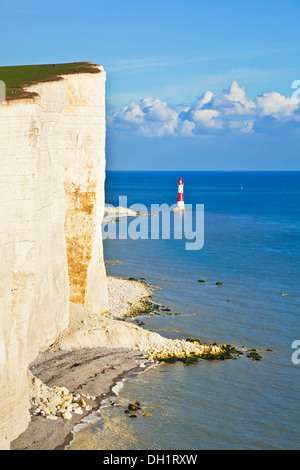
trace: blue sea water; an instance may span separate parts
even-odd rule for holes
[[[204,204],[204,247],[197,251],[185,250],[185,240],[141,240],[104,240],[105,260],[118,260],[122,263],[107,265],[107,275],[142,278],[158,288],[154,290],[153,300],[164,304],[177,314],[145,315],[141,317],[145,328],[173,338],[195,337],[206,343],[226,343],[237,347],[256,348],[263,357],[259,362],[251,361],[246,355],[230,361],[201,361],[189,366],[180,363],[158,366],[126,381],[118,396],[118,406],[103,409],[102,417],[94,423],[77,433],[71,448],[146,450],[163,449],[299,449],[300,435],[300,365],[292,362],[292,343],[300,338],[300,287],[299,278],[300,256],[300,172],[108,172],[106,180],[106,202],[119,206],[119,196],[128,196],[128,206],[137,203],[144,204],[150,212],[151,204],[176,203],[178,177],[183,177],[185,202],[193,205]],[[134,421],[124,414],[125,405],[137,399],[151,417],[138,416]],[[223,282],[221,287],[216,286],[216,282]]]

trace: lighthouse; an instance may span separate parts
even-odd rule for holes
[[[177,209],[180,210],[184,211],[185,210],[184,201],[183,186],[184,186],[182,178],[180,178],[178,182],[178,188],[177,205]]]

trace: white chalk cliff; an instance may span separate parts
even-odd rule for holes
[[[0,449],[9,449],[10,442],[26,428],[30,419],[27,369],[29,364],[43,348],[47,348],[68,325],[70,300],[100,314],[108,310],[108,299],[105,270],[102,251],[101,224],[104,208],[105,150],[105,72],[99,66],[99,72],[64,75],[55,80],[31,85],[29,90],[38,93],[32,98],[11,100],[0,104],[0,154],[1,158],[0,181],[0,394]]]

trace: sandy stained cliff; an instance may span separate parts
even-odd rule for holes
[[[101,224],[104,208],[105,152],[105,72],[99,66],[99,73],[87,73],[64,75],[56,80],[32,85],[29,90],[39,94],[32,99],[11,100],[0,104],[0,151],[1,159],[0,182],[0,360],[0,449],[8,449],[10,442],[26,428],[29,420],[29,398],[27,367],[40,351],[50,345],[61,331],[67,327],[69,319],[69,300],[83,306],[96,313],[104,313],[108,308],[107,285],[102,251]]]

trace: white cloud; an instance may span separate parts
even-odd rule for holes
[[[196,135],[222,132],[239,133],[245,134],[259,130],[260,123],[267,117],[273,118],[274,126],[290,120],[299,121],[300,106],[292,98],[288,98],[276,92],[262,94],[253,101],[247,97],[244,87],[240,87],[235,80],[231,85],[220,94],[215,96],[211,91],[207,91],[191,105],[183,106],[179,109],[169,106],[161,100],[148,97],[131,103],[110,115],[108,122],[110,126],[120,130],[137,132],[143,135],[152,137],[175,136],[191,137]]]
[[[216,110],[212,109],[195,109],[192,114],[193,120],[197,125],[204,126],[214,128],[220,128],[221,126],[221,122],[217,120],[217,119],[220,114],[220,112]]]
[[[133,125],[133,129],[144,135],[161,137],[167,135],[174,135],[176,132],[178,124],[178,113],[174,110],[167,106],[167,104],[158,99],[146,98],[136,102],[134,102],[113,114],[113,121],[116,126],[122,129],[130,123]]]
[[[298,104],[291,98],[287,98],[277,92],[270,93],[264,93],[256,98],[258,111],[261,116],[272,116],[279,120],[284,118],[291,117],[298,107]]]
[[[182,121],[181,122],[180,127],[179,134],[185,137],[190,137],[194,136],[193,131],[194,130],[196,126],[194,122],[186,120]]]
[[[255,111],[255,103],[251,99],[247,98],[244,87],[240,87],[236,81],[233,81],[229,89],[227,90],[223,90],[223,94],[212,98],[214,107],[217,108],[222,108],[224,114],[243,115],[249,115]]]

